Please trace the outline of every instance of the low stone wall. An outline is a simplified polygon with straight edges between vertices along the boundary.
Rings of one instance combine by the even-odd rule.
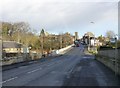
[[[64,54],[70,50],[71,50],[73,45],[70,45],[64,48],[62,48],[58,50],[53,51],[51,54],[53,56],[61,55]]]
[[[20,57],[10,57],[6,59],[4,58],[3,62],[2,60],[2,65],[7,65],[20,62],[23,62],[24,60],[22,56],[18,56]]]
[[[64,48],[58,50],[58,54],[63,54],[70,50],[71,49],[73,45],[69,45],[71,46],[68,46]]]
[[[113,50],[102,50],[98,51],[98,54],[96,55],[96,59],[101,62],[107,66],[115,72],[120,75],[120,49],[117,50],[117,54],[115,50],[116,49],[111,49]],[[116,58],[117,58],[117,59],[116,60]]]
[[[32,60],[39,59],[43,56],[42,55],[41,53],[30,53],[30,55],[28,54],[22,54],[21,56],[15,57],[4,58],[3,60],[0,60],[0,62],[2,62],[1,66],[8,65],[21,62],[28,61]],[[59,50],[55,50],[50,56],[55,56],[66,53],[68,51],[72,48],[73,45],[69,45],[71,46],[68,46]],[[49,55],[48,54],[48,56],[49,56]]]
[[[30,59],[32,60],[39,59],[43,56],[42,55],[41,53],[30,53],[30,57],[32,57]]]

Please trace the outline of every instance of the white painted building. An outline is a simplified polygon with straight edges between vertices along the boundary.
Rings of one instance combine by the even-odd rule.
[[[93,39],[90,40],[90,45],[93,46],[95,45],[95,40]]]

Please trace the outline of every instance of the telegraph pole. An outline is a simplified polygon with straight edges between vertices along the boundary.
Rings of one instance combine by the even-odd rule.
[[[41,47],[41,52],[43,56],[44,44],[43,46],[44,42],[44,35],[45,37],[44,29],[42,29],[40,35]]]
[[[52,35],[50,35],[50,52],[51,54],[52,46]]]
[[[17,32],[18,36],[17,34],[18,38],[18,44],[19,42],[19,28]]]
[[[60,36],[60,48],[62,48],[62,33]]]

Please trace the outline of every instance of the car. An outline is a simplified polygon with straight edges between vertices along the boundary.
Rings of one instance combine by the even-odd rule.
[[[81,44],[76,44],[76,47],[79,47],[80,45]]]

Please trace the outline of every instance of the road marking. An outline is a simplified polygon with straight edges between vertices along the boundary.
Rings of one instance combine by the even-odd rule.
[[[15,78],[11,78],[2,82],[3,83],[5,83],[13,80],[19,77],[13,77]]]
[[[37,71],[42,69],[43,68],[38,68],[40,69],[37,69],[27,72],[29,74]]]

